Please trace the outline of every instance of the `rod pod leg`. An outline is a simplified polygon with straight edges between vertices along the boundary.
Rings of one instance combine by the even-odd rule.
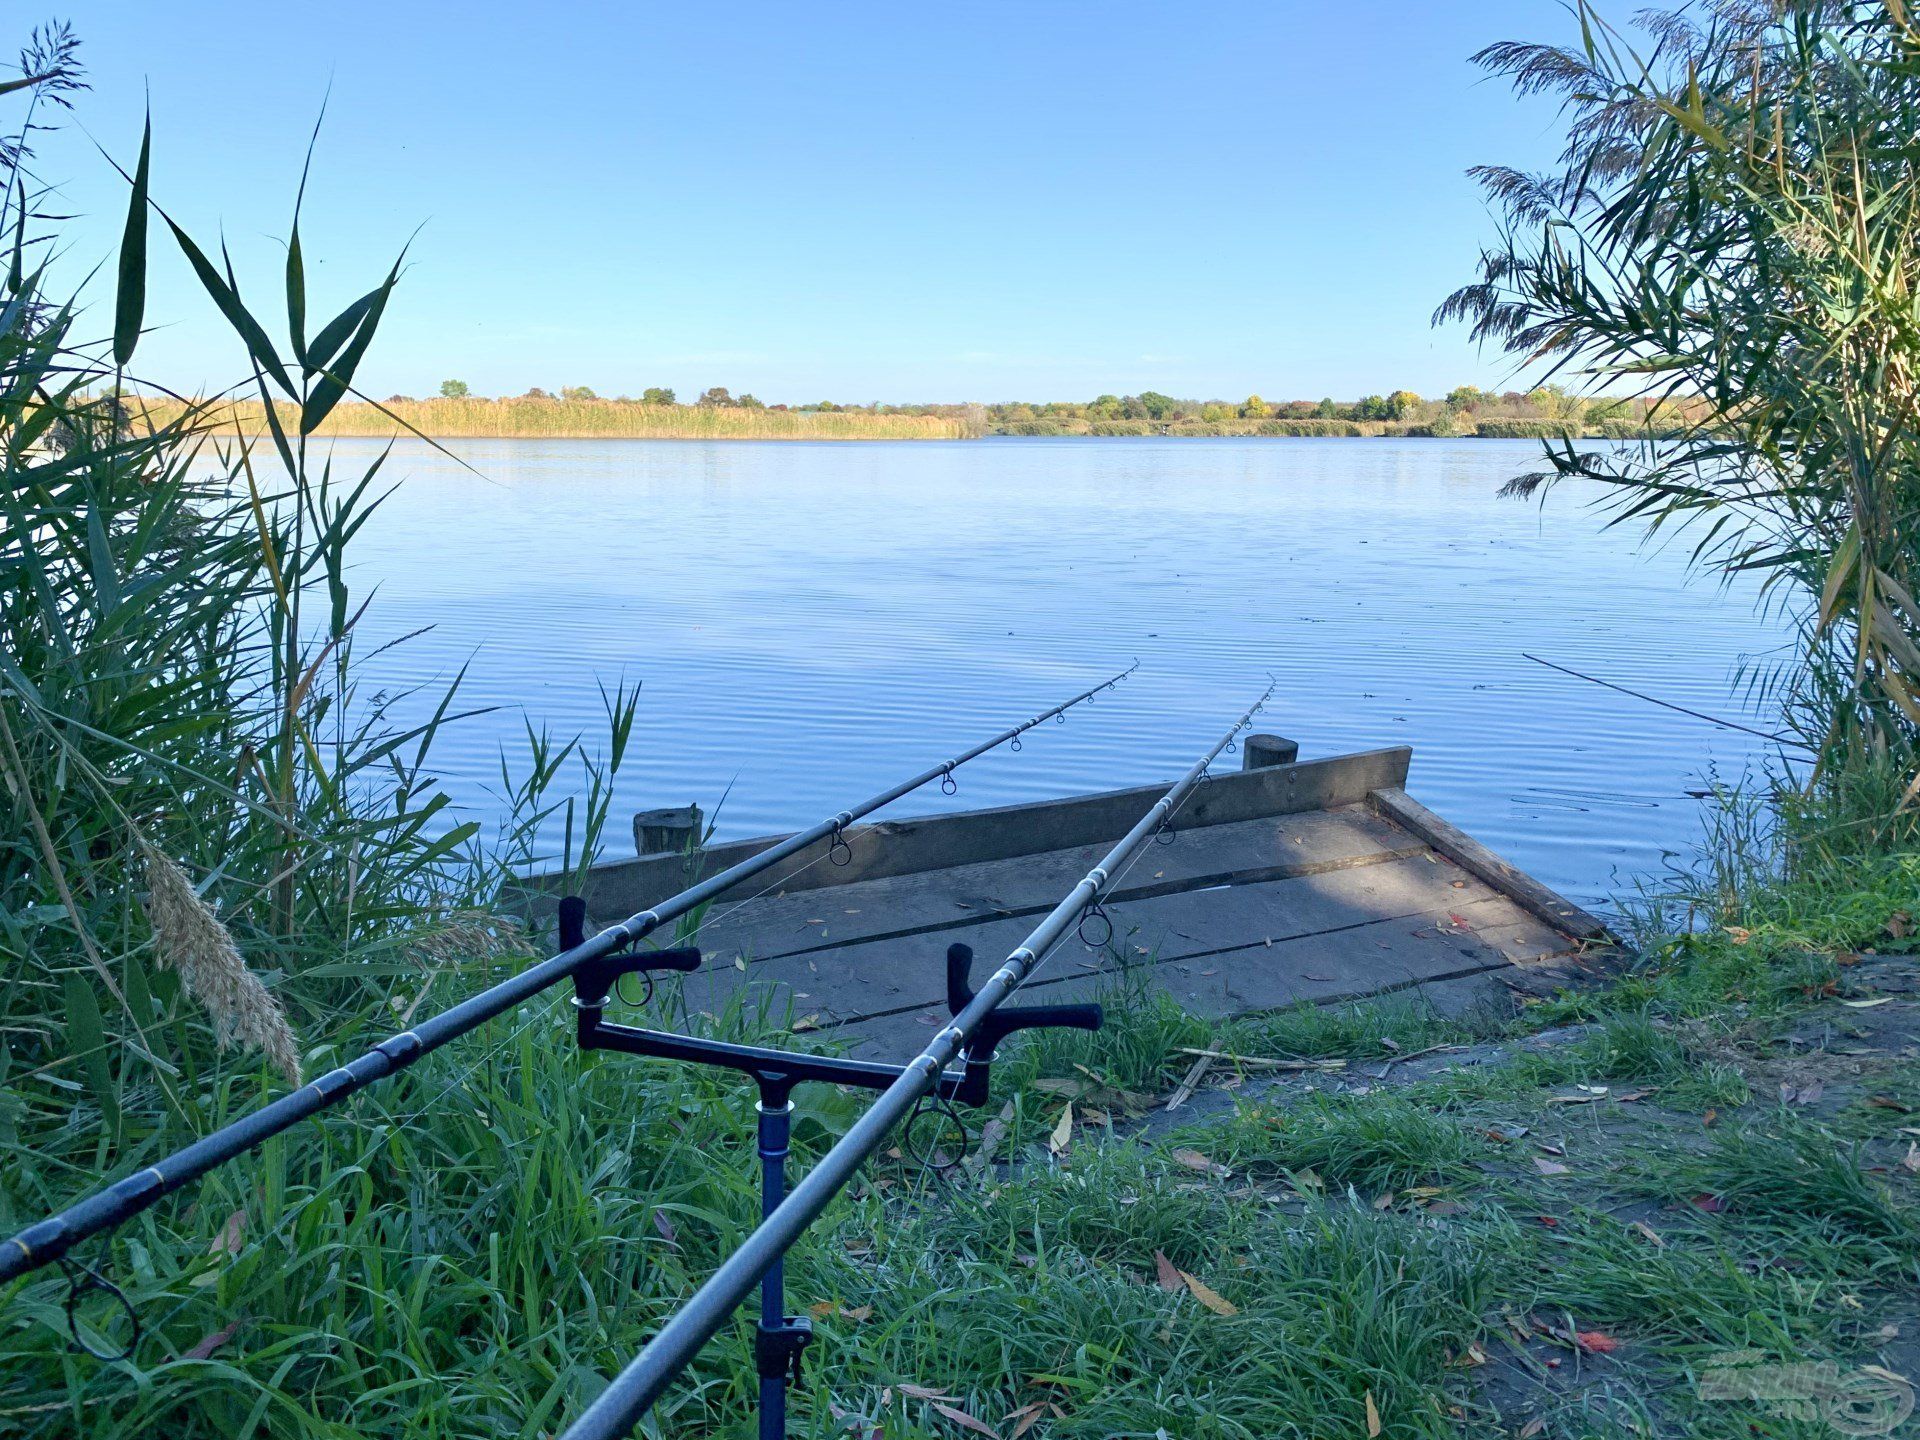
[[[784,1313],[784,1261],[776,1261],[761,1280],[761,1313],[756,1332],[756,1366],[759,1377],[759,1440],[787,1440],[787,1404],[789,1387],[800,1379],[803,1354],[813,1337],[811,1319]],[[758,1150],[762,1172],[762,1213],[764,1221],[786,1197],[785,1162],[789,1151],[792,1109],[790,1088],[762,1083],[758,1106]]]

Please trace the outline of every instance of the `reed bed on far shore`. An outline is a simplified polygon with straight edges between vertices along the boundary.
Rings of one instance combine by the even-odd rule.
[[[692,405],[654,405],[633,401],[469,397],[339,404],[317,431],[335,437],[391,437],[406,434],[406,426],[432,438],[581,438],[807,440],[944,440],[965,438],[968,432],[962,419],[940,416],[798,411]],[[261,401],[251,399],[218,408],[208,419],[216,433],[264,434],[267,429]],[[149,421],[161,426],[178,421],[186,407],[181,401],[131,401]],[[290,434],[298,428],[296,408],[282,403],[280,418]]]

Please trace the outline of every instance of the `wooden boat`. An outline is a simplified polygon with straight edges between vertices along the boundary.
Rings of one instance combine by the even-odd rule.
[[[1214,1017],[1415,990],[1453,1009],[1506,987],[1543,994],[1612,944],[1605,926],[1407,795],[1411,749],[1400,747],[1299,762],[1293,742],[1258,734],[1242,741],[1243,769],[1205,779],[1181,811],[1170,843],[1152,845],[1112,891],[1104,910],[1111,927],[1092,916],[1050,956],[1021,993],[1023,1003],[1090,999],[1127,982],[1156,984],[1189,1010]],[[1058,800],[849,826],[839,854],[823,840],[715,901],[690,939],[705,951],[706,965],[684,981],[689,1010],[716,1012],[744,985],[791,1012],[796,1028],[839,1034],[855,1054],[894,1059],[915,1053],[946,1015],[944,952],[955,941],[974,947],[979,975],[998,963],[1164,792],[1154,785]],[[673,843],[697,833],[698,811],[637,817],[638,858],[594,866],[579,889],[594,925],[613,923],[786,838],[776,835],[698,849]],[[551,905],[561,880],[549,875],[528,882],[537,904]]]

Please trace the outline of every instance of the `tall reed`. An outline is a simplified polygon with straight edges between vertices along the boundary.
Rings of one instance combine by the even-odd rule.
[[[1628,385],[1688,417],[1680,431],[1636,449],[1585,450],[1566,440],[1548,445],[1546,470],[1517,482],[1522,493],[1550,480],[1586,477],[1616,488],[1620,519],[1659,531],[1693,522],[1698,555],[1724,574],[1759,574],[1773,600],[1803,624],[1801,661],[1780,678],[1785,709],[1817,756],[1815,787],[1850,765],[1898,769],[1908,801],[1920,790],[1920,529],[1920,145],[1920,35],[1903,5],[1836,0],[1731,0],[1643,14],[1638,35],[1611,28],[1588,0],[1579,0],[1576,45],[1496,44],[1478,58],[1521,92],[1558,95],[1570,119],[1570,140],[1557,168],[1539,175],[1491,165],[1478,172],[1502,219],[1500,240],[1483,255],[1479,280],[1456,293],[1436,317],[1469,319],[1477,336],[1601,386]]]
[[[494,400],[475,398],[388,401],[381,403],[345,403],[335,406],[313,432],[321,435],[390,438],[413,433],[436,438],[596,438],[794,440],[933,440],[966,438],[966,425],[958,418],[845,411],[820,412],[691,405],[662,406],[615,400],[576,401],[519,397]],[[266,435],[270,431],[264,406],[257,399],[208,407],[207,424],[224,434]],[[180,402],[140,401],[139,412],[164,425],[188,408]],[[278,422],[289,432],[297,428],[297,406],[282,400]]]

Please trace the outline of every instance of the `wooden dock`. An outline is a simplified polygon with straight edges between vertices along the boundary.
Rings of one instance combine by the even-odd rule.
[[[1126,980],[1154,983],[1194,1012],[1220,1016],[1418,989],[1447,1004],[1499,987],[1550,990],[1568,964],[1610,941],[1604,926],[1407,796],[1411,750],[1401,747],[1297,763],[1290,742],[1254,735],[1242,744],[1246,769],[1204,780],[1178,816],[1172,843],[1151,845],[1114,888],[1106,906],[1112,934],[1096,918],[1056,949],[1021,993],[1034,1002],[1093,998]],[[707,963],[684,983],[689,1010],[717,1012],[741,986],[752,986],[804,1028],[840,1034],[858,1055],[906,1058],[945,1017],[944,952],[956,940],[974,947],[979,975],[1000,961],[1164,791],[1156,785],[1052,801],[848,827],[838,865],[823,841],[713,902],[696,935]],[[777,836],[603,864],[590,871],[583,892],[594,924],[612,923],[779,841]],[[671,841],[673,829],[637,823],[643,846]],[[537,878],[531,888],[551,900],[554,881]]]

